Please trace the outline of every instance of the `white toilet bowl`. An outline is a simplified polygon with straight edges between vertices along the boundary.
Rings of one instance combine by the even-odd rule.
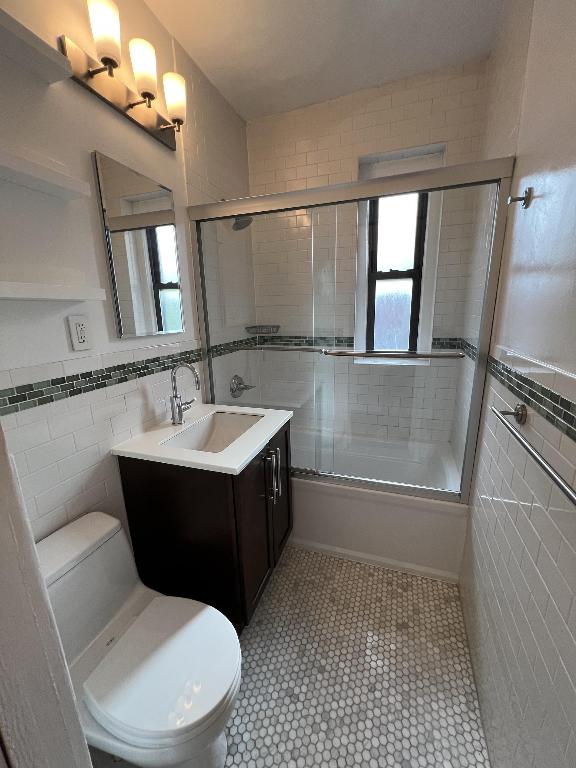
[[[88,744],[142,768],[223,768],[227,751],[224,729],[233,709],[241,678],[241,657],[239,641],[232,624],[218,610],[192,600],[162,595],[145,587],[138,579],[127,539],[117,520],[101,513],[91,513],[49,536],[38,544],[38,554],[65,651],[77,697],[80,716]]]

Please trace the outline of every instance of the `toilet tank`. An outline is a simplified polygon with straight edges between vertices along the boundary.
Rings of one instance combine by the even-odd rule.
[[[91,512],[58,530],[37,544],[38,557],[68,663],[72,663],[120,609],[138,585],[139,581],[130,544],[118,520],[101,512]]]

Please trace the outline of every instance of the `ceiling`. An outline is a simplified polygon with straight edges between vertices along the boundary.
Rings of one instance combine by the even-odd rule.
[[[249,120],[265,115],[286,111],[333,98],[364,88],[488,55],[496,32],[502,0],[146,0],[148,5],[240,115]]]

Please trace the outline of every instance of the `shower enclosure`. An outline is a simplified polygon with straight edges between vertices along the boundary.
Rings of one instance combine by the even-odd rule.
[[[212,401],[292,410],[292,466],[297,475],[403,493],[466,501],[472,473],[493,317],[508,194],[514,160],[507,158],[304,191],[222,202],[188,209],[197,232],[197,286],[206,359],[206,382]]]

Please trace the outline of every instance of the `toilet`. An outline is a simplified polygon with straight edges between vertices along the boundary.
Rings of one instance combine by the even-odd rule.
[[[139,580],[128,538],[116,518],[94,511],[60,529],[37,544],[38,555],[75,690],[80,718],[88,744],[142,768],[223,768],[227,751],[225,728],[234,706],[241,679],[241,651],[236,631],[227,618],[216,609],[193,600],[163,595],[144,586]]]

